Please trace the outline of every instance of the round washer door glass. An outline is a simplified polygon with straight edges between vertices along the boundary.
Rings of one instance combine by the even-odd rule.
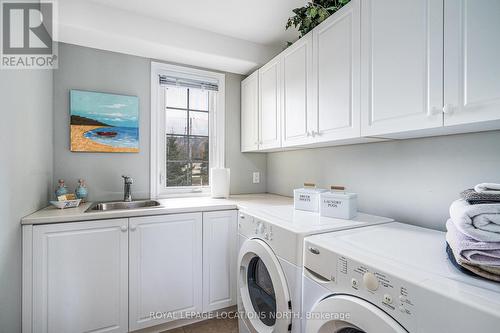
[[[394,319],[382,310],[368,302],[355,296],[338,294],[340,295],[333,295],[322,300],[315,305],[311,312],[312,317],[306,320],[305,333],[357,333],[373,332],[396,333],[407,333],[407,331]],[[331,314],[335,314],[338,318],[332,318]],[[325,317],[324,314],[330,314]]]
[[[258,256],[256,256],[250,260],[247,276],[248,290],[251,302],[255,311],[263,323],[268,326],[273,326],[276,321],[276,299],[273,284],[269,272],[264,263]]]

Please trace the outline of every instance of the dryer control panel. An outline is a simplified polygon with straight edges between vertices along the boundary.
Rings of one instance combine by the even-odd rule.
[[[285,259],[291,263],[296,264],[301,255],[302,251],[298,252],[299,242],[297,235],[281,227],[240,211],[238,218],[238,230],[239,234],[247,238],[257,238],[262,240],[268,244],[279,257]]]
[[[334,293],[340,293],[353,295],[365,300],[377,306],[396,320],[409,331],[416,331],[416,318],[417,314],[416,294],[417,286],[411,282],[405,281],[403,276],[398,276],[389,272],[375,268],[368,264],[362,263],[352,259],[347,256],[338,254],[310,243],[306,239],[304,250],[304,266],[308,271],[314,273],[310,277],[323,285]]]

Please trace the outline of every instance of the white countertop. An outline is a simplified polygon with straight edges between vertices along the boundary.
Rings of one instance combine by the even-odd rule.
[[[92,212],[86,213],[85,211],[92,203],[90,202],[83,204],[76,208],[60,209],[50,206],[45,208],[25,217],[21,220],[21,224],[43,224],[69,222],[131,217],[158,215],[181,213],[198,212],[239,209],[254,210],[252,209],[264,210],[268,207],[281,206],[293,206],[293,198],[270,194],[249,194],[247,195],[234,195],[227,199],[214,199],[207,197],[173,198],[171,199],[158,199],[162,206],[154,208],[145,208],[129,210],[119,210],[100,212]]]

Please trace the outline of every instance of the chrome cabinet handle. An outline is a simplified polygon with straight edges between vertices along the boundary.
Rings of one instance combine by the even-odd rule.
[[[313,247],[309,247],[308,249],[311,253],[316,255],[320,254],[320,253],[319,249]]]

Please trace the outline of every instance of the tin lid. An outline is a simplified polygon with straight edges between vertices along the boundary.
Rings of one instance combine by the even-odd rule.
[[[352,199],[357,198],[357,193],[341,192],[328,191],[326,192],[321,193],[321,197],[324,198],[344,199]]]
[[[303,184],[303,188],[295,189],[294,192],[297,191],[299,191],[305,193],[321,193],[327,191],[324,189],[316,188],[316,184],[314,183],[309,183],[307,182]]]

